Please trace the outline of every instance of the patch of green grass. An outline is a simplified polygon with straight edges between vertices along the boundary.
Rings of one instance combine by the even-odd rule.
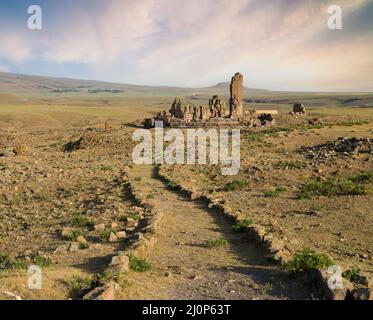
[[[212,248],[216,248],[221,247],[228,246],[228,241],[224,239],[208,239],[206,242],[206,246],[211,249]]]
[[[156,196],[153,194],[148,194],[146,197],[146,199],[152,199]]]
[[[139,182],[140,182],[142,178],[140,177],[136,177],[135,176],[134,181]]]
[[[353,268],[349,269],[342,273],[342,276],[349,281],[358,284],[362,284],[363,280],[362,279],[361,270],[357,267],[351,267]]]
[[[335,180],[337,179],[329,179],[325,181],[314,181],[304,184],[299,191],[297,195],[298,199],[308,199],[314,197],[325,196],[327,197],[345,195],[366,195],[368,192],[367,188],[363,185],[359,184],[347,179]]]
[[[101,234],[101,238],[106,241],[108,241],[110,237],[110,235],[112,231],[112,229],[105,229]]]
[[[226,191],[236,191],[242,189],[245,185],[245,183],[243,181],[239,180],[233,180],[233,181],[226,183],[223,188]]]
[[[84,243],[83,242],[79,243],[79,249],[84,250],[89,248],[89,244],[88,243]]]
[[[308,248],[305,248],[300,252],[295,255],[292,260],[288,262],[285,266],[285,270],[292,273],[308,272],[314,269],[323,268],[327,268],[335,264],[327,255],[321,253],[317,253],[317,252]]]
[[[127,217],[130,218],[131,218],[137,221],[140,220],[140,215],[136,212],[129,212]]]
[[[86,234],[83,231],[79,230],[72,230],[70,236],[69,234],[69,238],[73,241],[76,241],[79,236],[83,236]]]
[[[363,184],[373,183],[373,171],[368,171],[368,172],[352,176],[349,177],[348,180],[354,183],[358,183]]]
[[[74,275],[69,282],[70,289],[75,293],[77,293],[85,289],[91,288],[90,287],[93,280],[91,277],[87,276],[88,277],[83,277]]]
[[[131,255],[130,256],[130,269],[131,269],[137,272],[146,272],[150,270],[151,268],[151,264],[147,260],[138,258],[138,257]]]
[[[24,260],[20,259],[17,259],[12,262],[12,268],[15,269],[21,269],[26,270],[28,268],[28,264]]]
[[[124,283],[126,287],[128,284],[127,274],[124,272],[116,272],[109,270],[105,270],[104,272],[98,275],[98,279],[105,282],[108,281],[114,281],[122,286],[123,286]]]
[[[268,190],[263,192],[265,193],[263,193],[265,197],[270,198],[275,198],[279,197],[281,193],[285,192],[288,190],[284,187],[278,187],[274,190]]]
[[[238,233],[242,233],[246,231],[246,228],[252,224],[254,222],[250,219],[244,219],[239,221],[238,221],[234,224],[232,228],[233,228],[234,232]]]
[[[50,266],[52,263],[52,259],[49,257],[41,255],[40,255],[33,257],[33,263],[38,266],[42,268],[46,268]]]
[[[284,169],[282,170],[288,169],[290,170],[303,169],[307,166],[306,165],[304,162],[298,161],[280,161],[276,163],[275,163],[273,167],[276,169]]]
[[[101,170],[106,171],[113,171],[113,167],[111,166],[103,166],[102,165]]]
[[[170,181],[167,183],[167,187],[171,189],[176,190],[178,189],[178,184],[172,181]]]
[[[80,213],[76,213],[73,217],[71,222],[73,226],[78,227],[88,227],[93,229],[95,224],[94,221],[90,220]]]
[[[8,256],[4,254],[0,254],[0,269],[7,269],[9,268],[11,264],[10,260]]]

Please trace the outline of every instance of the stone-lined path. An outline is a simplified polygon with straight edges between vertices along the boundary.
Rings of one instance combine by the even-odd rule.
[[[158,211],[163,212],[164,216],[158,234],[158,241],[148,258],[152,265],[152,271],[145,273],[129,272],[129,286],[124,291],[124,296],[118,297],[125,299],[299,299],[310,298],[308,290],[285,273],[278,267],[273,265],[266,260],[262,251],[258,246],[246,239],[244,234],[237,234],[232,231],[232,222],[223,217],[215,211],[207,209],[202,202],[191,201],[185,198],[177,192],[170,190],[155,174],[151,166],[140,166],[130,170],[130,177],[141,189],[148,201],[153,204]],[[207,239],[225,239],[229,242],[227,246],[209,249],[206,245]]]

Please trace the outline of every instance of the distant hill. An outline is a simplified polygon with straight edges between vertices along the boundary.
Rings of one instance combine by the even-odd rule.
[[[229,97],[230,87],[230,82],[222,82],[210,87],[194,88],[187,88],[167,86],[147,86],[126,84],[87,80],[70,79],[39,76],[17,74],[0,72],[0,103],[17,103],[21,102],[28,103],[58,103],[83,104],[87,102],[98,104],[117,104],[129,99],[136,98],[140,100],[146,98],[161,98],[168,103],[175,97],[179,97],[196,104],[205,104],[211,96],[218,95],[227,101]],[[294,102],[303,102],[308,107],[325,107],[329,106],[352,107],[373,107],[373,93],[333,93],[301,92],[287,92],[248,88],[244,87],[245,104],[260,108],[276,108],[281,105],[289,109]]]
[[[81,93],[82,94],[119,94],[127,96],[137,96],[141,95],[150,96],[162,96],[211,95],[215,94],[225,96],[229,96],[229,82],[220,83],[212,87],[196,88],[186,88],[167,86],[147,86],[126,84],[105,82],[89,80],[83,80],[37,76],[8,73],[0,72],[0,93],[10,93],[24,95],[67,94]],[[246,92],[264,93],[268,90],[253,89],[245,88]]]

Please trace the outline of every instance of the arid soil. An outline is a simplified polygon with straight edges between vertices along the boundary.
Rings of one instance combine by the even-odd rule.
[[[79,290],[97,277],[104,277],[110,258],[126,245],[124,240],[111,237],[124,230],[129,237],[141,224],[142,214],[123,183],[123,175],[128,171],[131,182],[138,185],[155,208],[164,214],[157,243],[147,258],[152,268],[146,272],[130,271],[118,280],[121,285],[118,299],[294,299],[313,298],[301,279],[295,279],[267,259],[260,246],[248,240],[245,235],[232,233],[232,223],[199,202],[190,201],[177,192],[169,189],[153,172],[153,167],[139,167],[131,165],[132,142],[131,135],[136,126],[121,119],[106,130],[101,117],[99,126],[92,125],[92,119],[84,121],[85,114],[81,113],[78,120],[70,114],[55,126],[48,115],[48,126],[15,126],[14,117],[1,119],[0,146],[0,299],[13,299],[12,293],[24,299],[57,299],[80,298]],[[291,256],[307,246],[327,254],[338,264],[346,268],[357,266],[372,277],[373,255],[372,183],[370,178],[352,182],[364,186],[364,192],[357,195],[320,195],[298,199],[302,187],[311,181],[339,180],[373,171],[372,154],[368,152],[340,153],[322,149],[326,143],[335,143],[341,137],[373,138],[372,120],[369,116],[333,115],[321,116],[316,113],[311,117],[279,117],[277,126],[242,132],[240,175],[226,177],[220,176],[220,168],[209,166],[161,166],[175,182],[194,190],[214,196],[234,211],[273,232],[285,242]],[[27,286],[27,266],[35,263],[43,267],[43,290],[29,290]],[[219,246],[207,247],[210,240],[223,240]]]

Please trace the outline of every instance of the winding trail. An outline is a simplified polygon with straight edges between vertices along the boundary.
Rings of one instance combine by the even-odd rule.
[[[148,258],[152,265],[152,271],[145,273],[129,272],[129,286],[119,298],[126,299],[305,299],[310,298],[310,294],[305,287],[290,277],[278,267],[268,262],[262,250],[243,235],[232,232],[232,223],[215,211],[207,208],[204,203],[187,199],[177,192],[171,190],[154,174],[152,166],[142,166],[131,169],[130,178],[137,183],[148,200],[158,211],[163,212],[164,216],[158,234],[158,241]],[[224,239],[228,240],[228,245],[210,249],[205,246],[208,239]]]

